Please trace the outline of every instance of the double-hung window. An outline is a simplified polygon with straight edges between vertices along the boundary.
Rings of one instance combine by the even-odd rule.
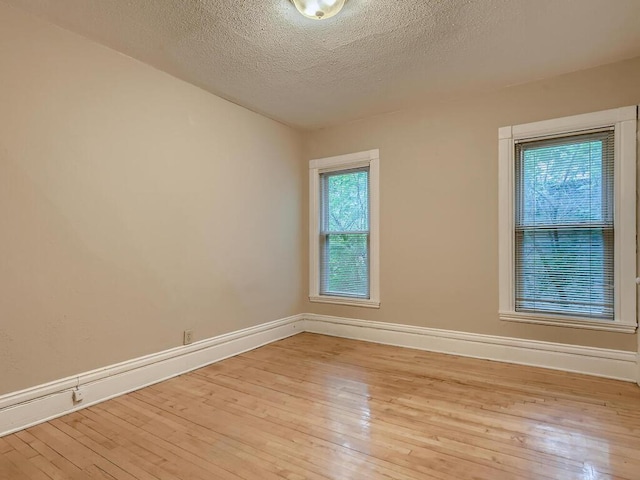
[[[624,108],[500,129],[500,318],[507,320],[619,331],[633,331],[636,325],[635,280],[636,223],[635,216],[636,107]]]
[[[379,307],[378,224],[378,171],[379,155],[377,150],[310,161],[310,301],[374,307]]]

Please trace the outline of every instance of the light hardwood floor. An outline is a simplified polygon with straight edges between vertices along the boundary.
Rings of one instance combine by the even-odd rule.
[[[632,384],[573,374],[399,348],[311,334],[302,334],[0,439],[0,479],[40,479],[207,480],[218,479],[488,479],[596,479],[609,478],[640,479],[640,388]]]

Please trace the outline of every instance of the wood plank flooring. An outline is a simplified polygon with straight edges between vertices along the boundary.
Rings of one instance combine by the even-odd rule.
[[[434,479],[447,480],[478,479],[640,479],[640,388],[633,384],[573,374],[399,348],[305,333],[0,439],[0,480],[103,479],[115,480],[310,479]]]

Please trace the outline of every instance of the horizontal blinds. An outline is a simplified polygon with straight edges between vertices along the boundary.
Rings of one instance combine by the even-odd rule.
[[[320,174],[320,209],[321,213],[320,238],[320,293],[324,295],[364,298],[369,298],[369,167],[360,168]]]
[[[614,169],[614,131],[608,130],[550,139],[523,142],[516,145],[515,280],[515,311],[534,312],[578,316],[613,320],[614,316],[614,222],[614,193],[613,189]]]

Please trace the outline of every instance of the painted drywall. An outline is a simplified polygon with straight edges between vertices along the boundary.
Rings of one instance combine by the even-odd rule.
[[[301,136],[295,130],[246,110],[148,66],[0,3],[0,394],[17,390],[182,344],[182,330],[193,329],[197,340],[300,313],[302,293],[302,231]]]
[[[498,319],[498,168],[497,133],[499,127],[640,103],[640,57],[632,60],[475,96],[453,98],[395,113],[307,133],[305,137],[305,159],[312,159],[378,148],[380,152],[381,210],[381,308],[377,310],[306,302],[305,311],[315,313],[469,332],[635,351],[637,347],[635,335],[503,322]]]

